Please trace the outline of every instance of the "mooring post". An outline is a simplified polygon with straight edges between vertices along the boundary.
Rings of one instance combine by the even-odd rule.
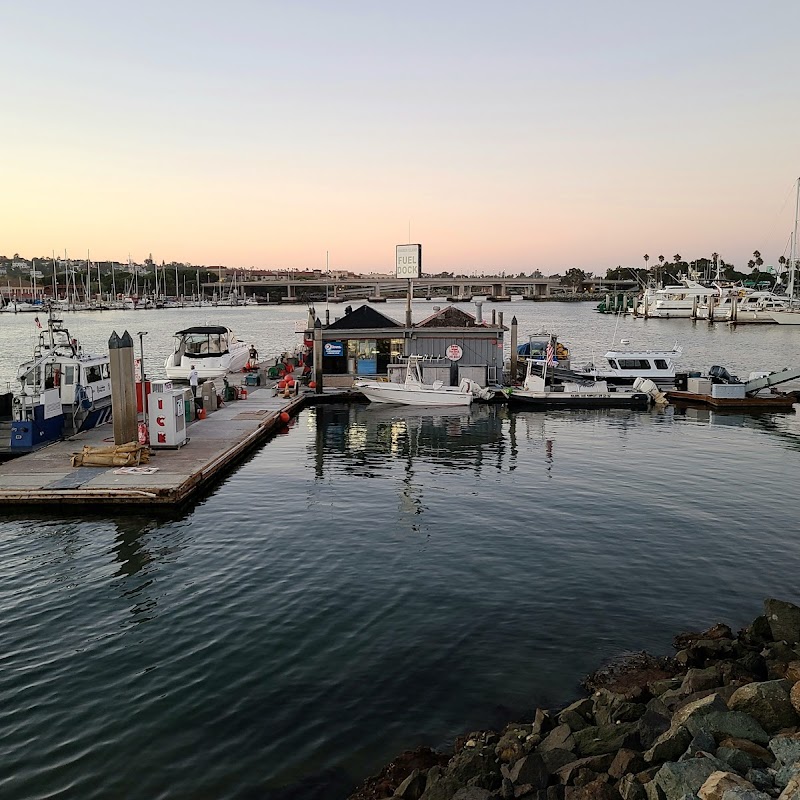
[[[692,309],[691,316],[692,320],[697,320],[698,304],[698,295],[694,295],[692,302]]]
[[[322,338],[322,324],[318,317],[314,323],[313,356],[315,388],[315,392],[320,395],[323,391],[323,370],[322,359],[323,355]]]
[[[511,373],[510,382],[513,386],[517,379],[518,361],[517,343],[518,341],[518,324],[516,316],[513,316],[511,323]]]
[[[114,438],[116,446],[138,441],[138,419],[135,384],[135,361],[133,340],[126,330],[120,338],[114,331],[109,339],[110,371],[112,398],[112,411]]]

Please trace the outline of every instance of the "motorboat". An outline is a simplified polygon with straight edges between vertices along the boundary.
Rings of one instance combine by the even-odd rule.
[[[720,291],[719,287],[708,287],[691,278],[683,277],[678,285],[669,285],[661,288],[649,287],[645,290],[640,301],[636,306],[636,312],[639,316],[669,318],[691,318],[694,311],[700,306],[707,305],[709,297],[719,297]]]
[[[612,349],[603,354],[607,364],[597,369],[592,362],[575,371],[580,374],[599,380],[604,380],[613,385],[630,386],[639,378],[652,380],[660,388],[674,388],[676,378],[675,361],[680,357],[682,350],[677,344],[670,350],[642,350]]]
[[[660,397],[660,393],[652,381],[642,381],[631,389],[609,385],[605,380],[596,380],[588,376],[555,382],[552,376],[548,379],[547,365],[540,376],[537,365],[531,359],[527,363],[526,376],[521,388],[512,388],[507,391],[510,407],[547,410],[552,409],[581,409],[610,408],[647,409],[655,397]]]
[[[86,354],[77,339],[72,337],[62,321],[55,318],[51,309],[46,329],[41,331],[31,359],[21,364],[17,371],[18,388],[4,396],[0,405],[6,424],[0,426],[10,432],[0,443],[0,453],[13,456],[32,451],[46,444],[110,421],[112,414],[111,398],[110,359],[108,354]]]
[[[398,383],[371,379],[356,379],[352,385],[357,389],[371,402],[431,407],[436,406],[470,406],[475,396],[473,389],[482,390],[469,379],[463,379],[458,386],[446,386],[440,379],[430,384],[424,383],[420,364],[422,357],[408,356],[404,380]]]
[[[714,321],[728,321],[734,323],[766,323],[770,324],[776,322],[773,313],[789,310],[790,305],[788,297],[763,290],[756,291],[751,289],[741,288],[732,288],[724,291],[712,309],[707,305],[699,306],[697,316],[701,319],[708,319],[712,312]]]
[[[11,313],[19,313],[42,312],[45,310],[45,306],[40,302],[21,301],[13,299],[9,299],[6,304],[0,306],[0,312]]]
[[[175,335],[175,348],[165,361],[165,371],[168,379],[188,381],[190,369],[194,366],[198,374],[198,381],[221,377],[228,373],[241,371],[248,361],[250,348],[247,344],[238,340],[230,328],[223,326],[197,326],[178,331]]]

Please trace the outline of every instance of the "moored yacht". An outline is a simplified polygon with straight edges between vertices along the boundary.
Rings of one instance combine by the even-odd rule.
[[[238,340],[229,327],[212,325],[192,327],[176,332],[175,337],[175,349],[165,361],[165,370],[168,378],[175,380],[188,380],[190,370],[194,365],[200,381],[223,376],[227,373],[241,371],[249,359],[249,346]]]

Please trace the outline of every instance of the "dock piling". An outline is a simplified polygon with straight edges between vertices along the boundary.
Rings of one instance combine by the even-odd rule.
[[[322,357],[323,353],[322,340],[322,328],[321,321],[317,318],[314,323],[313,350],[314,378],[316,386],[314,391],[318,394],[323,393],[323,372]]]

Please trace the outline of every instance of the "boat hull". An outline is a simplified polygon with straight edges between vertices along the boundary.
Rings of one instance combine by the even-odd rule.
[[[528,392],[516,389],[509,394],[509,405],[513,407],[544,410],[551,409],[589,409],[618,408],[638,410],[646,410],[650,404],[650,398],[646,393],[632,392],[587,393],[575,392]]]
[[[425,407],[458,406],[468,406],[472,403],[473,397],[471,393],[463,392],[458,390],[432,389],[412,387],[408,387],[404,384],[383,383],[375,381],[362,380],[354,382],[354,388],[358,389],[370,402]]]
[[[193,360],[185,355],[181,358],[181,364],[176,366],[173,359],[174,354],[168,357],[165,364],[165,370],[167,377],[171,380],[177,380],[188,381],[192,364],[196,365],[199,381],[222,377],[229,373],[241,371],[247,362],[249,355],[249,350],[246,346],[241,349],[218,358],[200,358]]]

